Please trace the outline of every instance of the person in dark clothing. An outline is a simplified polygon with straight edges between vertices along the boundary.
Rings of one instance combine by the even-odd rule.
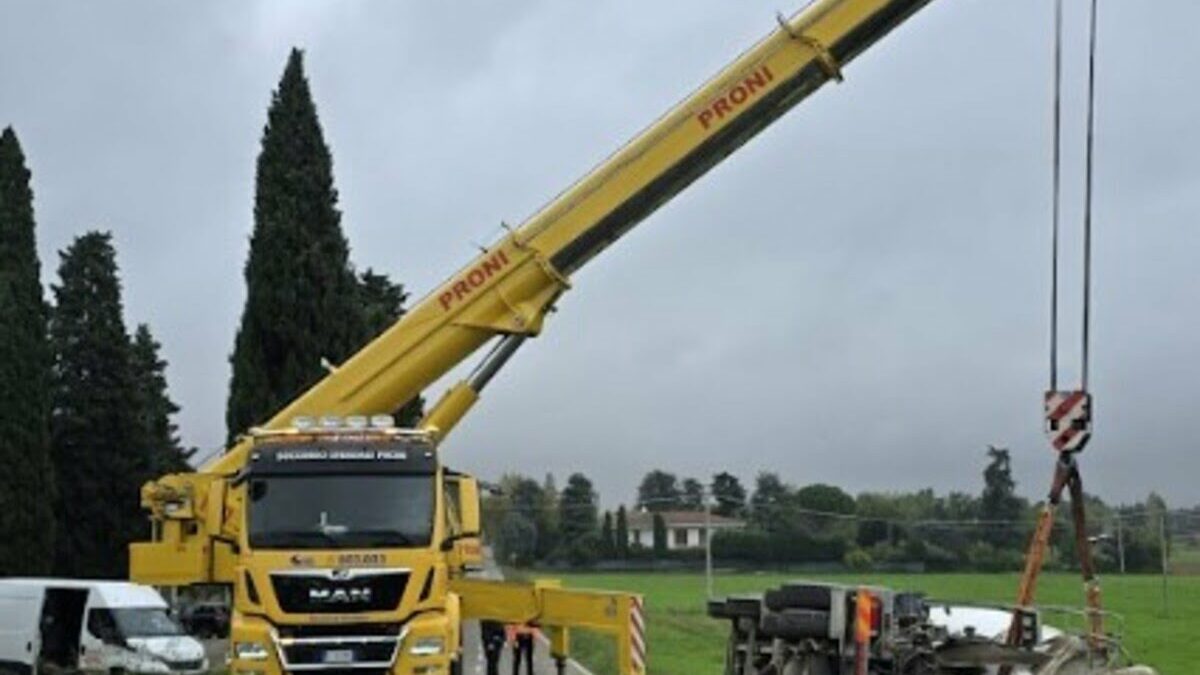
[[[533,658],[535,628],[526,624],[509,626],[509,635],[513,645],[513,675],[519,675],[521,659],[524,658],[526,665],[526,675],[534,675]]]
[[[506,643],[506,637],[504,624],[496,621],[484,620],[480,622],[482,642],[487,668],[486,675],[499,675],[499,663],[502,651]]]

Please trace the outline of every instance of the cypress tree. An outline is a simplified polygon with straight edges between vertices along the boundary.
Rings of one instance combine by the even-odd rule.
[[[616,518],[615,535],[615,546],[617,557],[624,559],[629,557],[629,540],[627,516],[626,506],[622,505],[618,509]]]
[[[51,317],[50,336],[55,355],[52,383],[53,414],[51,420],[52,454],[60,491],[56,502],[57,528],[55,566],[57,575],[78,576],[124,577],[127,573],[127,543],[145,535],[145,519],[139,508],[139,487],[151,476],[149,457],[140,444],[142,436],[138,419],[138,397],[131,360],[130,340],[122,317],[121,287],[110,233],[92,232],[77,238],[61,257],[59,285],[53,287],[56,303]]]
[[[292,50],[278,88],[274,93],[262,137],[256,177],[255,221],[245,273],[247,296],[231,359],[232,373],[226,420],[230,440],[249,427],[265,421],[324,375],[322,357],[338,363],[358,348],[366,331],[358,282],[349,263],[347,242],[342,232],[332,173],[332,158],[323,135],[303,67],[302,52]]]
[[[664,518],[661,513],[654,513],[652,522],[653,532],[653,550],[655,558],[664,558],[668,550],[668,533]]]
[[[559,521],[559,533],[562,540],[567,543],[574,542],[585,536],[596,533],[598,520],[597,495],[590,480],[581,473],[574,473],[569,477],[558,501]]]
[[[5,468],[0,473],[0,575],[40,575],[49,572],[53,561],[53,470],[50,458],[49,420],[50,354],[46,333],[47,310],[44,300],[35,242],[35,227],[30,176],[22,149],[11,126],[0,132],[0,464]]]
[[[195,448],[186,450],[181,446],[177,426],[171,419],[180,409],[169,397],[165,371],[167,364],[159,355],[161,345],[155,340],[147,324],[138,324],[131,345],[131,362],[138,401],[137,414],[141,436],[139,448],[149,453],[151,476],[190,471],[188,459],[195,452]]]
[[[615,539],[613,515],[611,511],[605,511],[603,515],[600,538],[601,538],[601,552],[604,557],[608,558],[615,557],[618,548]]]

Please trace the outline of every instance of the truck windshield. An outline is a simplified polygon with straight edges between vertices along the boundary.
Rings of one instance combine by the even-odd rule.
[[[434,505],[434,479],[432,475],[393,475],[272,476],[252,479],[249,485],[249,539],[251,547],[268,549],[275,548],[428,547],[432,536]]]

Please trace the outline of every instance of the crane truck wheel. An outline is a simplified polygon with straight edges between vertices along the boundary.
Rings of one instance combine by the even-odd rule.
[[[804,609],[829,611],[832,604],[831,589],[827,586],[808,584],[786,584],[777,589],[768,590],[764,597],[764,603],[770,611],[782,611],[788,609]]]
[[[763,616],[761,623],[762,630],[765,635],[786,640],[801,640],[811,638],[823,638],[829,635],[830,613],[822,611],[807,609],[787,609],[779,612],[772,612]]]
[[[726,610],[726,602],[723,600],[709,600],[707,603],[707,614],[710,618],[717,619],[731,619]]]
[[[725,618],[736,619],[745,618],[757,621],[760,617],[762,613],[762,602],[760,598],[756,596],[734,596],[725,601]]]

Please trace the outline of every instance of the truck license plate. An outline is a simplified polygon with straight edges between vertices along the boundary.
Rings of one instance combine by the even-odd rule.
[[[354,658],[354,654],[353,650],[347,649],[335,649],[333,650],[328,650],[324,653],[323,662],[329,664],[345,664],[353,662]]]

